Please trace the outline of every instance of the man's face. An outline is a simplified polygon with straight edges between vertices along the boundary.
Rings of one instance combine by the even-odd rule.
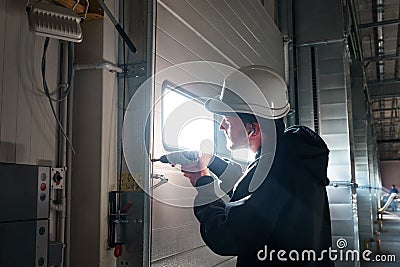
[[[227,138],[227,148],[231,150],[248,147],[249,143],[247,133],[240,118],[239,117],[229,116],[223,116],[223,118],[218,129],[223,130]]]

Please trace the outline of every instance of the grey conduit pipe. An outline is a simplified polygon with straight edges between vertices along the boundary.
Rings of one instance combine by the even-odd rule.
[[[66,165],[67,169],[66,174],[66,183],[65,188],[67,196],[66,195],[65,211],[66,209],[65,234],[65,241],[66,245],[64,249],[64,267],[70,267],[70,240],[71,218],[71,196],[72,174],[72,157],[73,153],[71,147],[67,145],[66,150]],[[71,89],[67,101],[67,123],[66,127],[67,134],[73,143],[72,132],[73,111],[74,75],[75,71],[72,68],[71,79],[71,85],[70,83]],[[74,58],[74,45],[75,44],[71,43],[72,55],[72,61]]]
[[[102,62],[104,63],[90,64],[80,64],[74,65],[74,70],[76,71],[81,70],[100,69],[105,69],[111,72],[123,73],[123,69],[111,63],[107,62]]]
[[[60,56],[60,77],[58,87],[59,85],[60,98],[64,95],[68,88],[69,84],[68,77],[69,67],[69,60],[71,60],[69,56],[69,45],[67,41],[60,41],[60,48],[61,51]],[[63,248],[65,249],[66,240],[65,239],[65,227],[67,218],[66,217],[66,198],[67,196],[66,189],[61,190],[55,190],[56,198],[62,202],[58,205],[57,220],[57,240],[63,244]],[[59,128],[58,135],[58,148],[57,163],[57,167],[61,167],[66,166],[67,162],[66,156],[67,144],[62,132]],[[67,113],[67,109],[68,109],[66,100],[59,102],[59,117],[62,127],[65,129],[68,120]],[[62,257],[60,266],[63,266],[64,257]],[[69,170],[66,171],[69,173]],[[70,96],[66,97],[69,98]]]

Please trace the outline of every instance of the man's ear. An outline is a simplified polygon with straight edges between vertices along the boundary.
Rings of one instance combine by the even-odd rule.
[[[259,124],[255,122],[251,124],[251,127],[248,133],[249,138],[257,136],[260,132]]]

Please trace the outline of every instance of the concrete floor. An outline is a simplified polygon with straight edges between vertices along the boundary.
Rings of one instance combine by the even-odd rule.
[[[361,262],[361,267],[389,267],[400,266],[400,211],[393,212],[391,211],[386,211],[383,216],[383,225],[381,233],[381,251],[378,255],[383,258],[382,255],[395,255],[397,261],[393,262],[379,262],[375,261],[367,262]]]

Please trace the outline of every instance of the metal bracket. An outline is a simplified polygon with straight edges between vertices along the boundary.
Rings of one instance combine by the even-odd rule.
[[[345,187],[358,188],[358,184],[354,182],[332,182],[331,181],[330,186],[337,187]]]
[[[121,67],[124,71],[124,72],[118,74],[118,78],[141,78],[146,77],[147,73],[146,69],[147,67],[147,63],[143,61],[141,62],[139,62],[131,64],[125,64],[118,66]]]
[[[161,174],[154,174],[150,176],[152,177],[150,178],[155,179],[159,179],[160,181],[156,184],[151,187],[151,189],[154,189],[162,185],[163,184],[168,183],[168,178]]]

